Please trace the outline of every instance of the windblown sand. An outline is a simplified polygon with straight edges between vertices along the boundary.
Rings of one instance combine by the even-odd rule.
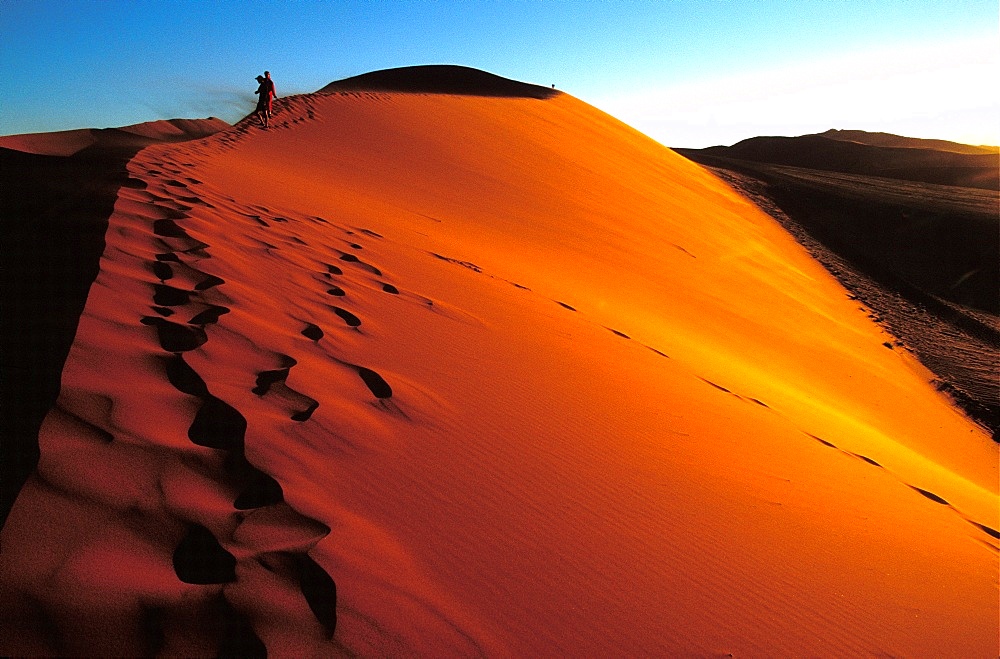
[[[794,655],[995,656],[997,652],[998,447],[930,385],[931,374],[901,350],[782,227],[708,172],[567,94],[546,99],[346,92],[284,99],[268,132],[248,123],[196,142],[148,147],[132,160],[107,230],[107,245],[62,376],[61,394],[40,431],[41,459],[0,535],[0,650],[7,654],[218,654],[433,656],[565,656]]]

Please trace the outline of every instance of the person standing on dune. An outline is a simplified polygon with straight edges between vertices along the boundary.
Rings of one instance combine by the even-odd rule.
[[[259,95],[256,111],[258,117],[265,128],[269,126],[269,119],[272,113],[272,109],[273,99],[277,97],[274,84],[270,77],[269,71],[265,71],[264,76],[256,76],[259,86],[255,93]]]

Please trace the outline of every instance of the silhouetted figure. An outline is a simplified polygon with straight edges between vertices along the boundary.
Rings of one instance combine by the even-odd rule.
[[[265,71],[264,76],[256,76],[259,86],[255,93],[259,96],[256,109],[256,113],[263,126],[267,128],[269,124],[269,119],[272,113],[272,107],[273,99],[277,97],[274,84],[270,77],[269,71]]]

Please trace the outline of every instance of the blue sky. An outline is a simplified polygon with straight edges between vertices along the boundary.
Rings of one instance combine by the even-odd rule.
[[[233,122],[253,109],[254,76],[269,68],[281,95],[314,91],[337,79],[387,67],[437,63],[463,64],[520,80],[556,86],[605,110],[668,145],[695,147],[729,143],[758,134],[795,135],[832,128],[857,128],[981,143],[1000,143],[1000,95],[994,80],[1000,67],[1000,11],[996,0],[825,0],[499,1],[319,1],[3,0],[0,4],[0,69],[8,90],[0,109],[0,134],[125,125],[162,118],[216,116]]]

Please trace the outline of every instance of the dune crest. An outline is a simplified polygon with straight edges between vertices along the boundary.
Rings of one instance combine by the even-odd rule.
[[[0,649],[7,653],[321,655],[597,656],[819,654],[981,655],[996,652],[997,446],[932,388],[928,372],[903,352],[777,224],[706,171],[567,94],[538,98],[329,89],[322,94],[282,99],[267,132],[248,121],[200,142],[148,147],[128,164],[135,184],[121,191],[107,234],[107,247],[65,367],[60,398],[39,434],[43,457],[0,535]]]
[[[225,121],[211,117],[206,119],[179,119],[154,121],[116,128],[98,129],[79,129],[46,133],[38,133],[0,136],[0,148],[40,155],[71,156],[88,147],[108,148],[121,147],[138,149],[158,142],[178,142],[205,137],[231,127]]]
[[[424,65],[395,68],[368,73],[333,82],[321,89],[320,93],[352,91],[382,91],[386,92],[448,94],[471,96],[544,99],[553,97],[561,93],[553,89],[509,79],[477,69],[454,65]]]

